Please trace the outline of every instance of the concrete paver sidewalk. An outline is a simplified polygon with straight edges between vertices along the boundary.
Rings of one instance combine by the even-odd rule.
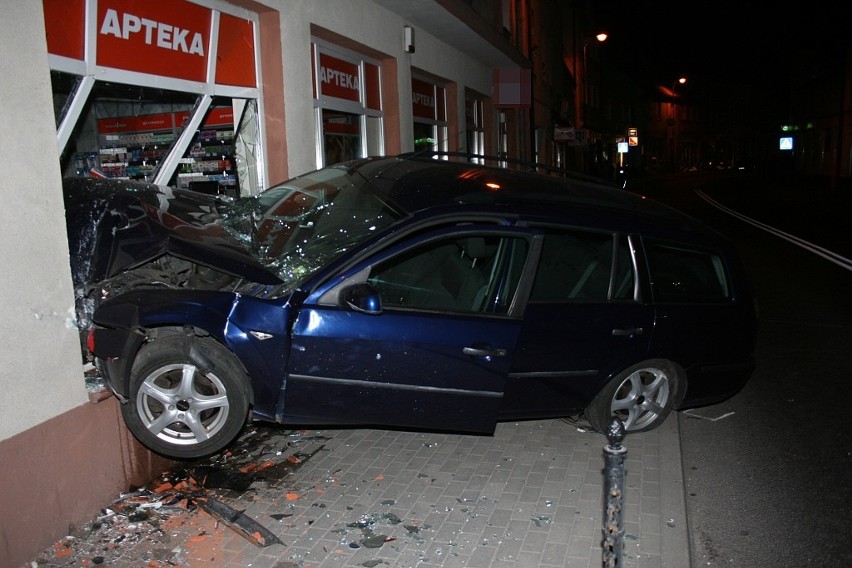
[[[159,521],[122,522],[118,537],[94,526],[41,555],[39,566],[84,566],[101,562],[115,567],[172,565],[263,568],[371,566],[412,566],[598,567],[602,565],[604,454],[605,437],[567,419],[499,423],[494,437],[357,428],[296,431],[261,425],[253,426],[248,436],[263,434],[264,440],[253,449],[253,463],[270,467],[265,475],[255,477],[246,490],[206,489],[205,494],[231,507],[266,529],[282,543],[260,546],[222,520],[194,507],[160,515]],[[626,436],[623,567],[690,566],[677,414],[655,431]],[[100,519],[100,528],[111,524],[115,532],[115,519]],[[298,465],[285,472],[280,466]]]

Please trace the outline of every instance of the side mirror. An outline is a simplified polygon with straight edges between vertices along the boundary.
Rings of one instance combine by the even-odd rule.
[[[358,283],[347,288],[343,291],[342,298],[342,304],[356,311],[367,314],[376,315],[382,312],[381,300],[378,291],[371,285],[367,283]]]

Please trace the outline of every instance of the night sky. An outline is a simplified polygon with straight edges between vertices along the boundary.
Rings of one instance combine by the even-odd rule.
[[[699,77],[711,81],[765,83],[783,79],[788,75],[792,53],[804,56],[808,66],[818,67],[824,58],[836,58],[850,42],[852,35],[852,20],[848,14],[852,6],[847,0],[798,2],[791,6],[777,2],[754,2],[749,0],[706,2],[682,2],[635,0],[595,0],[593,4],[599,28],[611,35],[599,53],[618,67],[644,80],[665,84],[680,75]]]

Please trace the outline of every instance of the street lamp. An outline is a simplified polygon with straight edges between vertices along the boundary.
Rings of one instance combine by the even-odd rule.
[[[607,40],[608,34],[601,32],[593,36],[584,39],[582,45],[582,73],[579,72],[578,65],[578,51],[575,43],[574,56],[575,104],[575,126],[578,131],[579,136],[579,129],[588,130],[587,119],[589,94],[588,67],[588,49],[591,42],[595,41],[601,43]],[[587,171],[587,152],[581,152],[576,156],[579,159],[578,166],[582,171]]]
[[[592,37],[585,38],[583,42],[583,72],[582,76],[583,84],[583,96],[578,106],[581,111],[580,121],[578,121],[584,128],[586,125],[586,109],[588,102],[589,95],[588,82],[588,68],[587,64],[588,60],[588,46],[593,40],[602,43],[606,41],[609,35],[604,32],[601,32]]]
[[[675,124],[676,126],[675,110],[676,98],[679,96],[676,92],[676,86],[687,84],[687,78],[683,76],[680,76],[673,81],[669,93],[670,100],[669,107],[669,117],[666,122],[670,128],[669,147],[669,157],[673,169],[677,168],[676,150],[675,135],[676,137]]]

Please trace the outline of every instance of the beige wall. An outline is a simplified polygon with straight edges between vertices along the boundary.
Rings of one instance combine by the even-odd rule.
[[[164,460],[154,458],[129,436],[121,423],[115,398],[96,404],[89,404],[82,371],[79,340],[74,323],[73,296],[65,231],[64,211],[42,8],[40,1],[0,0],[0,44],[3,56],[0,60],[0,166],[2,174],[0,205],[0,294],[3,310],[0,319],[0,505],[0,566],[19,566],[65,534],[68,526],[92,519],[102,505],[134,483],[144,482],[165,466]]]
[[[58,154],[41,1],[0,0],[0,41],[3,45],[0,71],[0,168],[2,172],[0,218],[0,293],[3,308],[0,326],[0,440],[8,438],[87,401],[83,378],[78,337],[74,326],[73,293],[69,267]]]
[[[151,453],[141,446],[123,425],[117,398],[110,397],[97,404],[84,404],[11,438],[0,441],[0,535],[0,567],[17,567],[33,559],[42,551],[68,534],[68,526],[80,526],[94,519],[102,508],[133,487],[141,487],[173,463]]]

